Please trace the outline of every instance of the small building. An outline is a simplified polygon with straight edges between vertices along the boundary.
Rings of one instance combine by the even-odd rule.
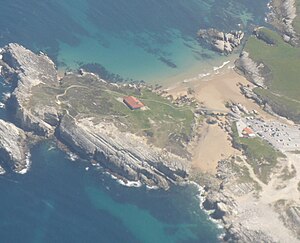
[[[246,137],[255,137],[256,136],[253,130],[249,127],[245,127],[242,132],[243,136]]]
[[[123,98],[123,102],[132,110],[137,110],[142,108],[143,106],[144,108],[144,104],[139,100],[135,97],[131,96],[128,96]]]

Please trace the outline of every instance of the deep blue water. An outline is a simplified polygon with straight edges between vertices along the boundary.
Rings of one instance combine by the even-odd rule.
[[[92,169],[85,171],[86,162],[82,161],[71,162],[67,157],[65,153],[55,148],[50,141],[36,146],[32,151],[32,170],[25,175],[8,174],[0,179],[0,189],[1,193],[0,212],[1,217],[0,226],[1,242],[134,242],[216,242],[217,231],[212,223],[208,222],[199,208],[199,203],[196,197],[197,188],[189,187],[180,188],[176,187],[167,192],[157,191],[150,191],[144,188],[129,188],[119,185],[107,175]]]
[[[254,24],[262,24],[267,1],[263,0],[252,1],[248,0],[91,0],[0,0],[0,46],[13,42],[18,42],[33,50],[42,50],[55,60],[59,68],[77,68],[81,65],[95,63],[99,64],[109,72],[128,78],[148,80],[160,80],[184,71],[192,66],[199,65],[199,70],[208,63],[212,65],[223,59],[197,43],[195,36],[199,28],[215,27],[223,30],[240,29],[244,30]],[[70,161],[65,153],[58,149],[53,142],[49,141],[38,145],[32,149],[32,168],[26,175],[18,175],[10,173],[0,177],[0,242],[160,242],[216,242],[220,231],[208,219],[205,213],[200,210],[197,190],[194,186],[174,187],[168,192],[143,188],[128,188],[121,185],[102,172],[94,169],[86,171],[87,161]],[[7,119],[5,110],[0,109],[0,119]],[[0,93],[8,92],[9,87],[0,85]]]

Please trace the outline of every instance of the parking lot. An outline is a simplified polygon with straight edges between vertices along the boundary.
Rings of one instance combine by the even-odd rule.
[[[300,126],[296,125],[287,125],[282,123],[276,122],[268,122],[256,119],[249,118],[244,120],[247,125],[253,129],[257,136],[261,137],[269,142],[275,147],[283,152],[300,150]]]

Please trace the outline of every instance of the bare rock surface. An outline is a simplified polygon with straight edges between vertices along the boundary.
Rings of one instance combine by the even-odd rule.
[[[243,51],[240,56],[235,63],[236,67],[237,70],[243,73],[247,79],[256,85],[260,87],[265,87],[265,84],[264,84],[266,80],[265,76],[269,75],[264,64],[262,63],[257,63],[253,60],[250,57],[248,52],[244,51]]]
[[[27,137],[24,131],[18,128],[11,123],[0,120],[0,158],[6,165],[11,167],[14,171],[23,173],[22,171],[27,169],[28,165],[29,153],[29,149],[27,145],[26,146],[26,141]],[[3,169],[1,172],[5,172]]]
[[[296,188],[299,180],[299,173],[294,177],[288,179],[288,184],[282,188],[283,180],[275,171],[269,184],[262,183],[253,171],[253,169],[246,161],[239,159],[239,161],[232,159],[220,161],[218,167],[217,177],[220,181],[219,189],[209,190],[206,199],[203,204],[204,208],[214,212],[210,215],[215,219],[220,221],[224,227],[226,233],[223,239],[230,242],[291,242],[295,243],[300,241],[299,223],[299,193]],[[299,155],[289,155],[283,166],[288,162],[296,166],[297,171],[299,168],[298,163]]]
[[[212,49],[216,51],[221,53],[228,54],[232,53],[234,49],[238,47],[241,43],[241,42],[244,37],[244,33],[241,31],[232,31],[228,33],[225,33],[212,28],[208,29],[200,29],[198,32],[198,36],[200,40],[203,40],[210,45],[211,45]]]
[[[16,87],[11,95],[9,107],[13,110],[15,119],[23,129],[33,130],[39,134],[48,134],[53,132],[54,128],[46,119],[41,119],[45,116],[52,116],[54,120],[58,121],[57,112],[50,107],[43,107],[38,112],[43,114],[35,115],[28,103],[32,95],[32,91],[36,86],[43,85],[58,85],[57,72],[54,64],[45,54],[40,54],[38,55],[20,45],[12,43],[2,49],[3,71],[4,77]]]
[[[282,34],[285,41],[290,43],[293,45],[299,45],[299,33],[296,33],[295,28],[294,30],[293,22],[297,15],[296,4],[295,0],[272,0],[269,4],[270,12],[268,15],[268,22],[270,23],[278,29]]]
[[[127,179],[135,181],[139,180],[150,186],[157,185],[162,188],[167,189],[170,182],[181,182],[186,177],[189,163],[185,160],[162,149],[154,147],[150,148],[145,141],[133,134],[121,132],[112,123],[102,122],[95,123],[92,118],[85,118],[77,120],[68,115],[65,115],[58,129],[58,137],[75,150],[85,154],[89,157],[94,159],[105,167]]]

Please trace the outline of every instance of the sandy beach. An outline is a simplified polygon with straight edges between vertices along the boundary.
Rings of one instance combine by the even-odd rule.
[[[208,109],[217,112],[226,113],[230,110],[225,106],[228,101],[239,103],[246,107],[249,110],[255,110],[259,112],[260,116],[267,118],[272,118],[269,114],[264,111],[253,101],[246,98],[240,91],[239,84],[248,85],[252,85],[249,81],[234,70],[232,61],[226,63],[220,68],[214,71],[208,70],[209,75],[201,76],[194,78],[182,80],[182,77],[188,74],[182,75],[173,78],[176,82],[171,85],[166,85],[166,91],[174,97],[179,97],[188,94],[188,90],[193,90],[193,95],[199,103],[200,103]],[[227,132],[217,125],[209,125],[205,122],[199,129],[200,139],[193,144],[191,152],[193,156],[192,162],[192,166],[202,172],[213,174],[215,174],[218,161],[236,155],[241,155],[241,152],[233,148]]]

